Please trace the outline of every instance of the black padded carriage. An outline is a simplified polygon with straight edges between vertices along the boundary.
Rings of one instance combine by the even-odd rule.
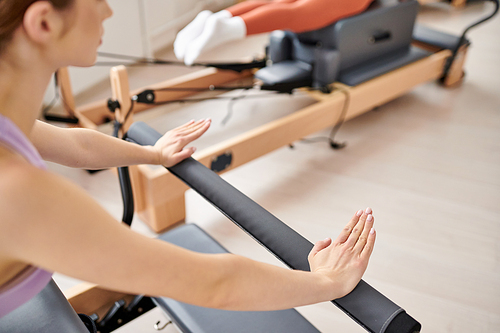
[[[268,57],[272,64],[257,71],[254,77],[262,82],[262,89],[289,92],[296,88],[307,86],[323,88],[336,81],[351,86],[355,86],[429,56],[432,52],[411,44],[416,41],[442,49],[448,49],[453,52],[443,71],[443,77],[446,77],[460,47],[469,44],[465,34],[472,28],[490,19],[497,14],[499,7],[499,0],[482,0],[494,2],[495,8],[491,14],[467,27],[461,36],[455,36],[437,31],[414,23],[419,9],[419,3],[415,0],[402,1],[392,0],[375,0],[367,10],[360,14],[340,20],[322,29],[297,34],[287,31],[275,31],[271,33],[267,53]]]
[[[282,86],[286,89],[303,86],[305,82],[316,87],[322,87],[337,81],[350,86],[354,86],[428,56],[432,53],[412,45],[412,35],[419,6],[417,1],[400,2],[385,0],[377,0],[365,12],[339,21],[319,30],[296,34],[290,32],[276,31],[271,34],[268,52],[272,65],[258,71],[254,76],[263,82],[264,89],[276,89]]]
[[[54,281],[52,279],[47,286],[42,291],[29,301],[0,319],[0,333],[54,333],[58,332],[73,333],[90,333],[73,309]]]
[[[238,332],[243,333],[267,332],[284,333],[296,332],[307,333],[319,333],[316,328],[294,309],[275,311],[231,311],[212,309],[191,305],[167,298],[157,297],[153,300],[161,307],[183,333],[193,333],[197,332],[204,333]],[[193,251],[212,254],[228,252],[221,245],[195,224],[188,224],[158,236],[160,239]]]

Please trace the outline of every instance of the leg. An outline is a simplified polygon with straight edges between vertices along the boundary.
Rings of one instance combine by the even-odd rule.
[[[319,29],[328,25],[342,18],[354,15],[359,13],[366,9],[372,0],[299,0],[291,4],[287,3],[275,3],[256,9],[241,16],[244,21],[247,28],[247,35],[251,35],[278,30],[290,30],[294,32],[301,32]]]
[[[241,15],[262,6],[268,5],[271,3],[290,3],[298,0],[276,0],[272,1],[266,0],[250,0],[235,5],[214,14],[210,10],[205,10],[199,13],[192,22],[179,32],[174,43],[174,53],[179,60],[184,58],[187,46],[202,33],[205,28],[208,19],[223,18],[228,18]]]
[[[197,15],[194,20],[190,22],[187,26],[180,31],[177,35],[173,45],[175,55],[178,59],[182,59],[184,57],[187,46],[190,42],[201,34],[205,25],[206,21],[212,14],[212,12],[208,10],[204,10]]]
[[[275,30],[290,30],[296,32],[302,32],[321,28],[338,20],[361,12],[366,9],[373,0],[300,0],[289,2],[285,1],[272,2],[254,9],[239,16],[208,19],[203,32],[186,48],[185,63],[190,65],[198,58],[200,54],[226,42],[242,39],[246,36],[256,34],[269,32]]]
[[[230,7],[225,10],[229,11],[232,15],[233,17],[236,16],[240,16],[262,6],[264,6],[276,3],[292,3],[298,0],[276,0],[272,1],[266,0],[249,0],[237,4]]]
[[[188,65],[192,65],[194,63],[201,53],[207,51],[227,42],[243,39],[246,35],[246,29],[244,21],[238,16],[227,18],[215,17],[215,14],[207,20],[205,27],[202,33],[187,46],[183,61]]]

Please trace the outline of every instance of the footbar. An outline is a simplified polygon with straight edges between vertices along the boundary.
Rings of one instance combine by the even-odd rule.
[[[248,197],[228,183],[214,172],[192,158],[188,158],[180,163],[167,169],[212,204],[234,223],[241,228],[284,263],[291,268],[306,271],[310,270],[307,258],[313,244]],[[409,315],[404,310],[363,280],[362,279],[352,292],[340,299],[332,300],[333,303],[369,332],[376,333],[415,333],[421,331],[421,324]],[[162,135],[143,122],[137,122],[132,125],[127,134],[127,140],[143,145],[153,145]]]

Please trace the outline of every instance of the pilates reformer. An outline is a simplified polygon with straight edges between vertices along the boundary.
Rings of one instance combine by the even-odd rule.
[[[166,298],[125,295],[100,289],[95,286],[85,287],[67,301],[53,280],[38,296],[0,320],[0,331],[12,333],[33,332],[46,333],[50,332],[101,333],[111,332],[146,312],[156,305],[162,309],[182,333],[258,332],[302,332],[320,332],[295,309],[261,312],[248,312],[217,310],[194,306]],[[191,187],[223,213],[227,217],[292,269],[309,270],[307,256],[314,245],[221,178],[214,172],[192,158],[188,158],[177,165],[169,168],[170,172]],[[420,333],[421,325],[401,308],[362,280],[350,294],[332,302],[370,333]],[[220,253],[227,252],[222,246],[195,224],[185,224],[158,236],[160,239],[194,251],[206,253]],[[130,225],[133,217],[134,204],[128,167],[118,169],[124,205],[123,222]],[[154,144],[162,135],[140,121],[131,126],[124,139],[144,145]],[[107,306],[107,313],[98,316],[94,311],[103,306]],[[156,330],[163,329],[156,323]]]
[[[13,332],[28,332],[32,331],[43,332],[65,331],[82,333],[88,331],[81,323],[79,318],[65,300],[63,296],[54,283],[50,283],[44,291],[23,308],[24,313],[14,319],[13,326],[1,326],[10,324],[5,321],[0,323],[0,331]],[[375,328],[379,325],[382,317],[370,318],[365,321],[364,313],[358,313],[359,307],[353,295],[350,300],[346,301],[347,305],[338,304],[344,311],[370,332],[376,332]],[[401,325],[412,326],[408,332],[420,331],[420,325],[414,321],[409,319],[407,314],[401,309],[388,300],[383,300],[383,304],[388,304],[390,309],[396,309],[397,315],[388,317],[388,325],[380,327],[380,332],[390,332],[394,325]],[[80,293],[69,299],[74,308],[84,308],[89,305],[87,301],[90,295],[100,295],[96,298],[108,300],[115,299],[117,294],[103,290],[96,286],[89,288],[86,292]],[[107,318],[114,318],[113,313],[126,311],[133,312],[137,303],[131,302],[125,307],[123,301],[114,308],[116,312],[109,312]],[[171,174],[180,175],[188,183],[190,177],[187,171],[188,176],[183,175],[182,166],[176,171],[171,170]],[[364,294],[365,285],[363,281],[355,290]],[[188,164],[198,165],[194,169],[202,167],[196,163],[189,161]],[[380,300],[380,295],[374,291],[375,299]],[[404,332],[404,330],[396,327],[394,332]],[[368,286],[368,290],[373,293],[372,288]],[[144,298],[132,298],[139,301]],[[467,44],[466,43],[460,45],[461,48]],[[207,193],[202,195],[208,197]],[[436,42],[435,47],[439,48]],[[373,319],[374,323],[369,321]]]
[[[114,67],[111,71],[113,98],[109,101],[98,102],[79,108],[75,108],[67,71],[60,70],[60,84],[65,106],[76,116],[81,126],[95,128],[113,118],[119,122],[125,132],[132,122],[132,114],[163,104],[182,100],[200,91],[220,88],[228,90],[220,85],[252,77],[261,90],[289,93],[298,90],[306,91],[317,103],[199,153],[197,159],[203,164],[220,173],[230,170],[267,153],[321,130],[360,115],[404,94],[420,84],[437,79],[445,86],[459,85],[464,76],[463,67],[470,42],[465,36],[469,29],[493,17],[498,11],[498,0],[491,0],[496,7],[492,14],[468,27],[461,36],[446,34],[414,23],[419,6],[417,1],[398,2],[390,1],[379,1],[364,13],[341,20],[330,26],[316,31],[300,34],[278,31],[271,34],[267,49],[268,63],[265,67],[262,61],[251,62],[256,72],[241,64],[233,70],[209,68],[175,79],[130,92],[127,75],[124,67]],[[131,167],[137,213],[154,231],[159,232],[184,219],[184,193],[188,188],[165,170],[152,170],[146,166]]]

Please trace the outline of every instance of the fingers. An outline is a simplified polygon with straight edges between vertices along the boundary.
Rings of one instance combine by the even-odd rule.
[[[210,125],[211,121],[210,119],[205,119],[203,120],[195,121],[193,120],[173,130],[178,136],[185,136],[197,131],[201,128],[202,128],[206,127]]]
[[[367,230],[370,230],[373,225],[373,217],[371,214],[371,209],[367,208],[364,213],[360,217],[358,222],[355,226],[345,243],[348,247],[354,248],[354,247],[357,243],[359,241],[360,237],[365,230],[367,225],[369,225],[369,229]]]
[[[368,214],[365,221],[362,232],[361,233],[359,237],[356,241],[354,247],[355,252],[361,253],[367,244],[369,237],[374,229],[373,230],[374,219],[372,215]]]
[[[194,147],[191,147],[184,149],[177,153],[173,155],[171,160],[172,164],[173,165],[174,165],[191,156],[196,150],[196,148]]]
[[[356,212],[347,225],[346,225],[337,238],[334,243],[337,244],[343,244],[360,252],[364,250],[365,245],[371,241],[373,246],[372,235],[374,232],[373,227],[374,219],[372,213],[372,209],[369,207],[364,210],[360,210]],[[328,246],[333,242],[328,237],[326,240],[317,242],[311,251],[309,257],[313,256]],[[328,244],[324,245],[326,241]]]
[[[308,257],[311,258],[312,258],[318,253],[329,246],[332,242],[333,241],[329,238],[325,238],[327,239],[316,242],[314,246],[310,252]]]
[[[357,244],[359,239],[361,238],[360,245],[361,248],[366,244],[369,232],[373,226],[374,219],[372,213],[372,209],[369,207],[364,210],[360,210],[353,216],[348,224],[344,228],[339,235],[335,241],[336,244],[341,244],[345,243],[348,247],[353,247]]]
[[[158,154],[160,164],[166,167],[170,167],[189,157],[194,153],[195,149],[194,147],[185,148],[186,145],[197,139],[207,131],[211,123],[211,119],[204,119],[206,120],[191,121],[168,132],[161,138],[157,141],[154,147]]]
[[[190,120],[190,121],[174,129],[175,130],[182,130],[193,125],[195,122],[195,120]]]
[[[363,210],[359,210],[351,219],[350,221],[344,228],[339,235],[335,241],[335,243],[343,243],[347,240],[353,229],[356,225],[358,222],[364,211]]]
[[[185,135],[184,140],[188,142],[190,142],[197,139],[198,138],[206,132],[210,126],[211,122],[211,120],[204,120],[195,126],[191,127],[189,132],[183,134]]]
[[[362,250],[360,255],[361,257],[366,259],[370,257],[372,253],[373,250],[376,237],[376,233],[375,229],[371,228],[368,234],[368,237],[367,242],[363,249]]]
[[[172,131],[175,139],[174,139],[177,145],[178,149],[182,149],[184,146],[197,139],[207,131],[211,124],[211,120],[207,119],[208,120],[202,120],[195,122],[191,122]]]

